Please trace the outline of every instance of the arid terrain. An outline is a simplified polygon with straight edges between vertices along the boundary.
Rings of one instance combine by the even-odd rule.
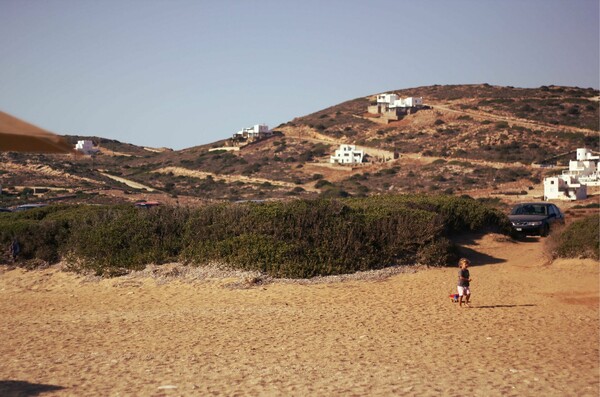
[[[95,204],[130,203],[140,200],[158,201],[167,204],[196,205],[211,201],[261,200],[324,196],[331,197],[359,196],[414,192],[461,194],[501,198],[519,194],[531,200],[543,197],[540,190],[544,176],[560,174],[574,156],[576,148],[585,147],[595,153],[600,152],[598,137],[600,114],[597,89],[572,87],[544,86],[537,88],[519,88],[477,84],[421,87],[391,91],[402,97],[412,96],[421,97],[426,106],[400,120],[387,123],[366,110],[376,97],[371,95],[347,101],[289,121],[278,126],[272,126],[273,136],[254,142],[234,142],[229,135],[218,141],[181,150],[155,149],[98,137],[66,136],[73,145],[79,139],[91,139],[98,150],[93,156],[43,155],[16,153],[0,153],[0,181],[4,194],[0,196],[0,207],[9,207],[28,202],[90,203]],[[353,144],[366,153],[366,161],[360,165],[342,166],[330,164],[330,157],[341,144]]]
[[[372,272],[306,280],[274,280],[261,274],[232,271],[215,265],[191,267],[176,263],[147,266],[145,270],[107,279],[67,272],[65,262],[50,266],[39,260],[34,271],[0,264],[0,396],[157,396],[222,395],[517,396],[599,396],[600,355],[599,265],[590,259],[549,259],[551,237],[514,240],[494,232],[482,236],[447,236],[459,244],[462,255],[472,260],[473,308],[460,308],[448,298],[456,289],[457,268],[394,267]],[[530,89],[481,85],[423,87],[392,91],[402,96],[422,96],[427,107],[388,124],[366,112],[374,96],[357,98],[274,127],[274,136],[233,149],[230,139],[180,150],[147,148],[98,137],[66,136],[72,144],[81,139],[92,139],[100,152],[92,156],[41,155],[26,153],[0,153],[0,207],[14,208],[24,203],[121,204],[146,200],[168,205],[201,206],[213,202],[325,197],[361,197],[392,193],[441,193],[481,198],[504,211],[514,202],[542,200],[544,176],[560,174],[580,146],[600,153],[598,91],[587,88],[553,86]],[[598,212],[599,187],[589,187],[587,201],[557,202],[569,222]],[[328,157],[343,143],[356,145],[367,153],[369,161],[355,166],[331,165]]]
[[[572,259],[549,262],[543,253],[546,239],[530,238],[519,243],[497,234],[463,239],[463,254],[473,260],[472,275],[473,308],[460,308],[447,297],[455,291],[456,268],[420,268],[415,270],[375,272],[328,279],[289,281],[262,280],[252,275],[213,270],[183,268],[175,264],[113,279],[96,279],[61,271],[58,267],[33,271],[3,268],[0,277],[0,357],[0,394],[4,396],[39,395],[137,395],[156,396],[179,395],[255,395],[559,396],[597,396],[599,392],[599,269],[596,261]]]

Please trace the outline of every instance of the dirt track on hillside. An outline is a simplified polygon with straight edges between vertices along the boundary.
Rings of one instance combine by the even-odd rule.
[[[64,272],[55,268],[38,271],[4,270],[0,276],[0,358],[0,395],[34,395],[32,391],[49,391],[43,396],[120,395],[166,396],[171,395],[264,395],[551,396],[597,396],[599,391],[599,315],[598,311],[599,281],[598,264],[588,260],[565,260],[549,264],[542,253],[543,241],[513,242],[495,234],[465,242],[464,254],[474,261],[471,269],[474,308],[459,309],[447,296],[454,291],[457,268],[425,269],[389,277],[357,277],[344,282],[281,282],[258,284],[259,279],[237,274],[188,276],[178,265],[146,272],[162,274],[162,278],[131,276],[99,281]]]
[[[155,189],[145,185],[130,180],[122,177],[117,176],[102,172],[97,172],[101,175],[117,181],[135,189],[142,190],[146,190],[150,192],[156,191],[155,190]]]
[[[165,174],[171,173],[177,176],[186,176],[204,179],[209,177],[218,180],[222,180],[228,183],[238,182],[259,184],[268,183],[277,186],[292,188],[299,186],[294,183],[270,179],[230,174],[232,175],[219,174],[208,172],[192,170],[181,167],[168,166],[154,171],[155,172]],[[317,191],[319,190],[309,186],[303,185],[303,189],[311,191]]]
[[[464,115],[467,115],[479,119],[489,119],[499,121],[505,121],[513,125],[534,129],[543,128],[552,130],[556,130],[558,128],[571,132],[583,133],[588,135],[592,134],[597,135],[599,132],[588,129],[562,125],[558,126],[535,121],[518,118],[499,115],[487,112],[468,110],[463,110],[455,109],[451,107],[437,104],[427,104],[434,110],[442,111]]]

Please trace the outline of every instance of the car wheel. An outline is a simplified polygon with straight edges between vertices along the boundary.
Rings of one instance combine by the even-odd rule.
[[[540,234],[543,238],[544,237],[548,236],[550,229],[548,224],[546,223],[542,226]]]

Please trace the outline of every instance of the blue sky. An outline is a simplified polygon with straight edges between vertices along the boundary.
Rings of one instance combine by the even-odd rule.
[[[58,134],[101,136],[139,145],[180,149],[225,139],[241,128],[264,122],[272,127],[343,101],[389,90],[436,84],[460,84],[483,83],[521,87],[537,87],[550,84],[600,88],[599,0],[372,0],[269,0],[241,1],[27,0],[0,0],[0,109]]]

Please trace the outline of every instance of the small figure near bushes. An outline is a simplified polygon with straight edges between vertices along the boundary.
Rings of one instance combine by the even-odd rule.
[[[15,262],[20,252],[20,245],[17,239],[15,237],[11,242],[9,247],[9,251],[11,262]]]
[[[470,307],[470,280],[471,282],[470,274],[468,268],[470,264],[469,260],[465,258],[461,258],[459,261],[458,286],[457,287],[459,298],[459,307],[462,307],[463,301],[463,296],[466,296],[465,301],[465,306]]]

